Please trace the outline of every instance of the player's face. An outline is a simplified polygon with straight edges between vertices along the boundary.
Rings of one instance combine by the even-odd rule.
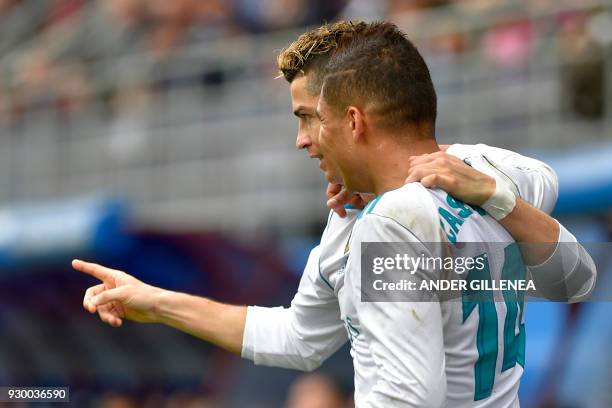
[[[320,97],[316,112],[320,122],[319,143],[320,160],[324,164],[326,176],[329,181],[339,178],[349,191],[359,191],[356,184],[351,181],[359,177],[357,173],[358,169],[356,151],[353,141],[352,133],[348,118],[330,107],[323,98]]]
[[[291,82],[291,90],[292,106],[293,112],[298,119],[298,130],[296,144],[296,148],[306,150],[310,158],[319,159],[321,170],[325,173],[328,180],[333,183],[340,183],[341,179],[337,174],[327,167],[325,161],[321,160],[321,156],[319,148],[319,139],[320,121],[316,114],[316,110],[319,98],[318,94],[315,96],[311,95],[307,88],[308,77],[305,75],[300,75]]]

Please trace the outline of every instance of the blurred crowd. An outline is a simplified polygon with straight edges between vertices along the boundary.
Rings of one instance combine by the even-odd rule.
[[[185,78],[177,78],[179,72],[190,71],[188,86],[217,85],[231,79],[232,69],[220,69],[217,61],[201,61],[201,67],[194,68],[180,58],[179,52],[192,45],[201,48],[217,39],[315,25],[338,18],[392,19],[409,32],[424,25],[434,34],[421,46],[430,54],[459,55],[471,49],[483,49],[489,61],[502,66],[524,65],[537,46],[537,38],[543,34],[556,33],[564,59],[570,63],[570,72],[565,73],[566,87],[571,94],[567,99],[577,113],[590,118],[602,117],[604,109],[602,86],[605,49],[612,43],[612,16],[603,10],[561,12],[545,25],[525,18],[524,13],[538,13],[559,6],[559,2],[544,0],[530,2],[503,0],[390,0],[373,2],[368,0],[172,0],[0,0],[0,123],[18,125],[29,111],[50,107],[62,118],[81,115],[85,107],[97,102],[103,114],[112,115],[125,110],[138,111],[144,109],[152,93],[173,85],[185,86]],[[442,5],[445,12],[423,21],[413,18],[420,10]],[[494,21],[492,27],[480,27],[483,21]],[[577,56],[586,63],[573,64]],[[475,29],[464,29],[466,20]]]
[[[60,111],[68,114],[81,109],[93,95],[111,99],[111,109],[131,104],[143,98],[141,83],[150,81],[152,77],[164,79],[163,73],[155,72],[168,68],[177,49],[191,45],[242,34],[258,33],[316,23],[334,17],[342,6],[342,1],[304,0],[209,0],[205,1],[193,0],[0,0],[0,110],[18,116],[23,109],[52,104]],[[203,81],[213,82],[217,80],[214,73],[204,72]],[[146,55],[145,60],[125,61],[121,57]]]

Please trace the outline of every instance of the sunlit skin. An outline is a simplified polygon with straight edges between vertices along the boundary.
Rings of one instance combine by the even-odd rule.
[[[348,109],[342,112],[338,112],[330,107],[323,99],[319,98],[316,113],[320,121],[319,142],[319,149],[331,174],[339,175],[345,186],[349,191],[368,192],[374,191],[369,187],[372,183],[367,166],[367,158],[362,156],[368,153],[359,147],[366,142],[363,136],[363,128],[356,128],[362,124],[363,120],[356,120],[355,115],[362,116],[362,111],[354,109]]]
[[[296,141],[296,147],[301,150],[306,150],[310,158],[319,160],[321,169],[330,183],[341,183],[341,179],[338,174],[327,168],[319,150],[318,141],[320,126],[320,121],[316,114],[316,110],[319,99],[319,95],[312,96],[307,88],[308,77],[304,75],[300,75],[293,80],[290,87],[291,91],[292,107],[293,113],[298,119],[298,129]]]
[[[296,147],[301,150],[305,150],[311,159],[318,159],[320,168],[325,174],[326,179],[331,183],[327,192],[328,199],[342,203],[336,211],[344,212],[343,204],[346,203],[361,207],[374,196],[366,195],[362,196],[349,194],[346,189],[341,188],[342,179],[340,175],[331,168],[327,166],[320,153],[319,144],[320,121],[316,113],[316,110],[319,99],[319,95],[312,95],[307,88],[308,80],[308,75],[299,75],[291,82],[290,88],[293,114],[298,118],[298,129],[296,141]],[[334,207],[330,202],[328,202],[328,206]]]
[[[377,195],[401,187],[410,173],[409,158],[413,156],[434,153],[440,150],[434,138],[427,136],[427,126],[406,126],[395,129],[385,129],[378,126],[378,119],[372,112],[372,106],[349,106],[341,109],[330,106],[321,96],[315,112],[321,121],[318,148],[321,156],[332,174],[339,174],[349,191],[370,192]]]

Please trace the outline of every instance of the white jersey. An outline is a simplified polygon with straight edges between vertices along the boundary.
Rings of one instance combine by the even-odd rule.
[[[417,302],[419,294],[407,292],[403,299],[408,302],[362,302],[362,273],[367,273],[367,266],[361,266],[361,243],[366,242],[412,242],[402,251],[416,259],[421,252],[419,243],[444,242],[448,240],[452,245],[467,242],[482,243],[491,242],[504,243],[494,246],[474,245],[461,255],[475,258],[483,255],[482,250],[486,249],[486,279],[499,281],[503,274],[516,273],[516,268],[524,268],[517,248],[508,232],[490,216],[455,199],[440,189],[426,189],[419,183],[413,183],[382,195],[368,205],[355,224],[350,242],[350,253],[338,294],[342,319],[348,327],[352,346],[351,352],[355,368],[355,398],[357,406],[372,407],[428,406],[467,407],[518,407],[518,388],[524,362],[524,305],[520,302],[504,302],[500,292],[498,298],[480,302],[455,300],[446,302]],[[444,253],[440,245],[429,255],[443,259]],[[435,281],[438,276],[425,277]],[[445,396],[440,395],[445,388]]]
[[[422,327],[426,336],[417,336],[400,327],[400,333],[381,342],[379,337],[391,332],[384,319],[368,318],[379,313],[385,315],[402,312],[398,305],[377,303],[364,304],[355,298],[359,283],[350,279],[343,267],[347,261],[347,243],[360,211],[350,209],[343,219],[331,212],[320,244],[311,253],[297,292],[289,308],[249,307],[244,334],[242,356],[258,364],[308,370],[315,369],[351,337],[355,369],[355,398],[358,406],[411,406],[432,406],[436,401],[423,402],[423,398],[432,398],[426,385],[436,384],[439,402],[448,401],[448,406],[516,406],[524,340],[523,310],[518,304],[513,334],[517,352],[510,357],[504,357],[503,336],[495,336],[496,354],[494,359],[489,336],[484,347],[477,344],[481,313],[476,306],[459,325],[460,308],[448,310],[433,303],[420,303],[412,315],[433,317],[432,323]],[[542,163],[511,152],[482,145],[472,146],[453,145],[448,151],[462,159],[470,159],[473,167],[490,175],[499,175],[500,169],[516,187],[517,193],[525,200],[548,212],[554,207],[557,193],[556,175]],[[411,196],[403,196],[404,189],[389,193],[369,210],[373,211],[359,221],[365,224],[372,222],[372,228],[358,228],[352,239],[385,240],[390,232],[397,235],[406,232],[397,226],[415,222],[393,214],[381,221],[374,217],[385,217],[378,212],[391,208],[387,205],[397,197],[416,203]],[[420,198],[430,197],[425,212],[437,222],[414,224],[414,239],[444,240],[448,232],[440,228],[436,205],[449,209],[443,192],[425,189],[416,184],[405,188],[418,190]],[[504,230],[487,216],[483,217],[475,213],[464,223],[456,238],[462,240],[473,240],[470,235],[479,231],[480,225],[492,223],[500,240],[512,242]],[[503,302],[495,311],[498,334],[513,332],[504,328],[507,314]],[[487,361],[484,369],[477,372],[477,361]],[[490,233],[478,240],[496,241]],[[438,359],[440,347],[444,352],[446,361]],[[404,343],[405,339],[411,339],[410,348]],[[494,373],[490,368],[495,358]],[[489,309],[484,316],[493,315]],[[517,362],[508,369],[510,362]],[[403,401],[395,405],[391,401]]]

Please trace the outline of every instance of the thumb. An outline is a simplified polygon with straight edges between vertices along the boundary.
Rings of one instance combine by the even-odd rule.
[[[420,182],[424,187],[429,188],[435,187],[440,180],[442,179],[435,174],[430,174],[430,175],[423,177]]]
[[[415,172],[411,170],[409,174],[404,181],[404,184],[406,184],[414,182],[419,181],[419,179]]]
[[[91,299],[91,303],[96,306],[101,306],[110,302],[115,301],[123,301],[127,297],[128,287],[124,286],[108,290],[107,290],[95,296]]]

